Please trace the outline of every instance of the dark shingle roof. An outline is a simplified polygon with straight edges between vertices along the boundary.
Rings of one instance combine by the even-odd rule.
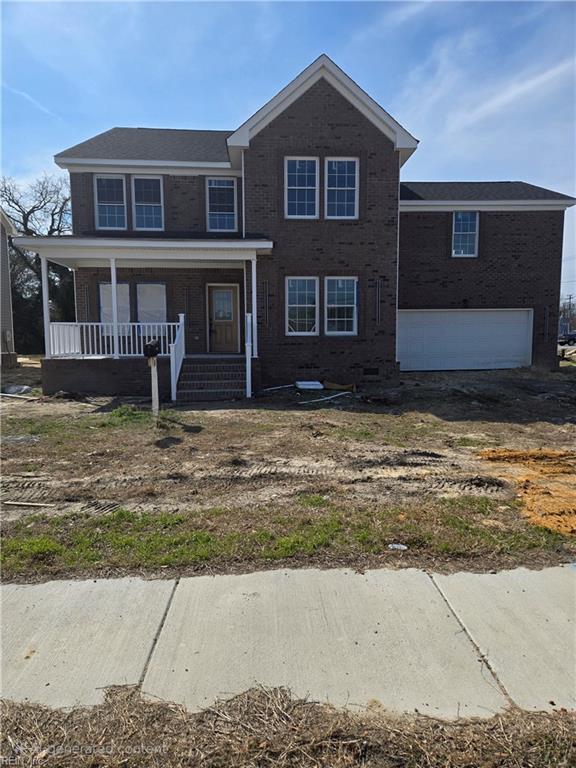
[[[444,201],[466,201],[481,200],[486,201],[527,200],[571,200],[570,196],[519,181],[501,181],[497,182],[401,182],[400,200]]]
[[[113,128],[109,130],[59,153],[56,158],[70,158],[132,160],[181,161],[227,162],[229,158],[226,140],[233,131],[190,130],[143,128]]]

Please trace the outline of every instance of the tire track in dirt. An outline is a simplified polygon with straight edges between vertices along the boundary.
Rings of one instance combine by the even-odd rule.
[[[352,493],[377,499],[396,496],[435,495],[439,496],[482,495],[510,497],[509,484],[498,478],[482,475],[477,472],[478,462],[464,453],[457,462],[453,453],[410,450],[393,450],[376,447],[372,450],[348,454],[345,459],[306,457],[261,460],[233,457],[215,466],[190,462],[179,465],[177,472],[172,468],[149,468],[141,473],[121,476],[106,474],[59,480],[46,475],[32,478],[19,475],[4,477],[4,497],[12,501],[50,503],[55,507],[32,510],[55,514],[104,514],[122,506],[157,509],[161,507],[199,507],[205,502],[213,506],[233,501],[237,504],[267,502],[273,494],[288,496],[301,492],[318,492],[318,484],[348,487]],[[31,513],[31,508],[11,506],[6,519],[14,519]]]

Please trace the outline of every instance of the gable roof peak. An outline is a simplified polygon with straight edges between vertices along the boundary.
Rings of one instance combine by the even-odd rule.
[[[326,54],[322,53],[312,63],[237,129],[228,139],[229,148],[244,149],[248,147],[252,138],[287,108],[320,79],[324,78],[330,84],[393,142],[395,147],[400,153],[402,164],[417,149],[418,141],[358,85]]]

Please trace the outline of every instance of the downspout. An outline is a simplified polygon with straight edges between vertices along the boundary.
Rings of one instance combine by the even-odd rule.
[[[244,148],[241,151],[241,163],[242,185],[242,238],[245,239],[245,190],[244,167]]]
[[[396,322],[395,345],[395,361],[399,366],[398,351],[398,339],[399,317],[399,270],[400,266],[399,261],[399,250],[400,228],[400,204],[401,184],[400,180],[401,166],[401,153],[398,151],[398,181],[397,204],[397,228],[396,273]]]

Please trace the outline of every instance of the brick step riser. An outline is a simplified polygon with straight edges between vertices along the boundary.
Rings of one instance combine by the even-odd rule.
[[[178,378],[178,387],[185,385],[201,386],[204,383],[218,383],[229,382],[233,383],[234,387],[242,387],[246,380],[246,376],[232,376],[228,375],[216,376],[205,375],[203,376],[182,376]]]
[[[227,368],[184,368],[184,366],[181,370],[181,374],[207,374],[211,373],[218,374],[229,374],[245,373],[245,367]]]
[[[196,384],[187,382],[179,385],[178,389],[178,393],[191,392],[197,392],[219,390],[232,390],[245,391],[245,386],[241,382],[233,381],[219,381],[217,382],[205,382]]]
[[[179,377],[179,382],[189,381],[191,382],[214,381],[232,380],[237,381],[245,380],[245,373],[226,373],[218,373],[184,374]]]
[[[244,392],[231,391],[226,393],[220,392],[205,392],[192,395],[190,394],[182,395],[178,394],[177,401],[179,403],[206,402],[225,401],[242,399],[246,396]]]
[[[193,376],[196,379],[202,378],[203,376],[210,379],[214,376],[229,376],[234,379],[238,376],[246,376],[246,371],[180,371],[180,376],[184,376],[189,377]]]

